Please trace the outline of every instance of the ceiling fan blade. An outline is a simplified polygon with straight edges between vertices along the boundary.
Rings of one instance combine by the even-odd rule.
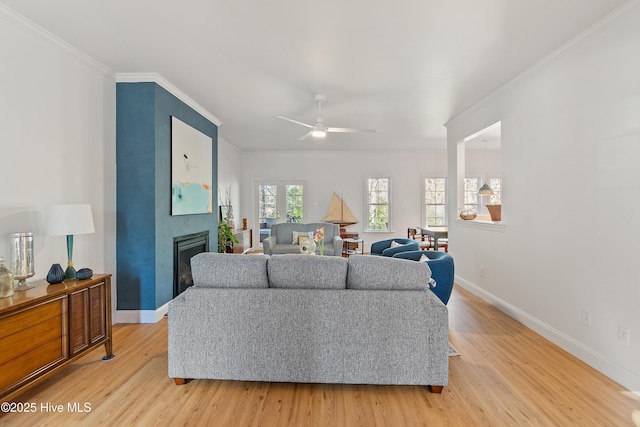
[[[374,129],[367,129],[345,128],[341,128],[329,127],[328,129],[327,127],[327,132],[340,133],[340,132],[345,133],[356,133],[360,132],[369,133],[374,133],[378,132]]]
[[[312,132],[311,131],[309,132],[303,136],[297,139],[299,140],[299,141],[307,139],[310,135],[311,137]]]
[[[304,126],[309,128],[313,128],[313,125],[310,125],[299,121],[282,116],[276,116],[276,117],[293,123]]]

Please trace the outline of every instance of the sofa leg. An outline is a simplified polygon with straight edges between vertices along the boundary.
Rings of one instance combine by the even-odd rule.
[[[440,394],[442,392],[443,388],[443,386],[430,385],[429,387],[432,393],[436,393]]]
[[[174,381],[176,385],[185,385],[188,381],[188,379],[182,378],[174,378]]]

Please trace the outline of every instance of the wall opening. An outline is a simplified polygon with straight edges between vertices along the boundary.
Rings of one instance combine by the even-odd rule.
[[[502,143],[501,130],[501,121],[464,138],[458,145],[458,173],[457,178],[458,198],[457,202],[458,214],[462,212],[475,212],[477,216],[471,221],[484,222],[501,222],[501,217],[493,217],[489,210],[501,212],[503,195],[502,188],[502,177],[501,154]]]

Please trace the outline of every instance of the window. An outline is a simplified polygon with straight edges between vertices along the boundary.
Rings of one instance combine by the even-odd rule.
[[[386,231],[390,230],[390,178],[368,178],[367,183],[367,210],[368,214],[367,223],[367,231]]]
[[[483,196],[489,198],[489,200],[485,199],[477,193],[480,185],[481,179],[476,177],[473,178],[465,178],[464,187],[464,210],[472,210],[477,213],[481,213],[482,207],[480,204],[482,202],[494,205],[501,204],[501,178],[490,178],[485,181],[493,191],[495,193],[490,196]]]
[[[477,213],[479,212],[478,208],[479,198],[478,194],[479,184],[479,178],[465,178],[464,183],[464,210],[472,211]]]
[[[429,226],[444,226],[447,224],[446,217],[446,178],[424,178],[424,212],[423,223]]]
[[[286,221],[289,223],[303,223],[303,185],[294,184],[292,185],[286,185],[285,207],[286,213]]]
[[[255,197],[256,221],[255,227],[260,230],[260,242],[270,235],[271,226],[276,223],[286,222],[299,223],[304,223],[304,181],[256,181]]]
[[[261,222],[265,221],[267,219],[275,219],[279,216],[277,208],[277,185],[265,184],[258,186],[258,200],[259,212],[258,216]]]
[[[494,194],[490,196],[490,204],[497,205],[497,204],[501,204],[501,178],[489,178],[488,183],[488,184],[491,188],[493,190]]]

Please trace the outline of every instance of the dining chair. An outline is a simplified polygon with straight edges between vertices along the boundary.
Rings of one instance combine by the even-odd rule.
[[[430,237],[422,235],[417,228],[409,227],[407,233],[407,238],[419,241],[419,245],[421,250],[425,250],[434,248],[434,242]]]
[[[448,253],[448,238],[439,238],[438,241],[438,250],[444,249],[445,250],[443,251]],[[430,248],[435,248],[435,245],[434,238],[430,236],[427,236],[428,239],[430,243]]]

